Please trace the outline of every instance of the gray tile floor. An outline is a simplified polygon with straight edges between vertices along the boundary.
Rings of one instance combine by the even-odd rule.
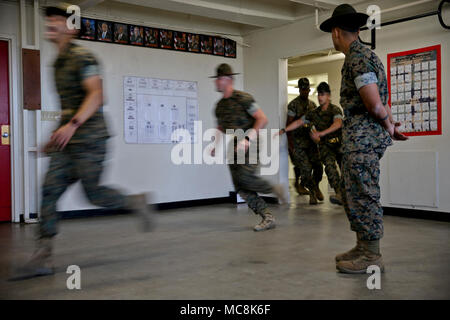
[[[164,211],[157,214],[157,227],[152,233],[140,233],[136,220],[130,216],[113,216],[61,221],[61,234],[55,240],[55,263],[58,271],[54,276],[37,278],[16,282],[7,281],[14,267],[24,262],[33,251],[33,232],[37,225],[0,224],[0,299],[450,299],[450,223],[385,216],[385,236],[382,242],[382,251],[387,269],[381,278],[381,290],[369,290],[366,286],[368,275],[347,275],[336,273],[334,255],[353,247],[355,234],[350,231],[343,209],[328,202],[315,206],[308,206],[308,196],[295,196],[289,206],[271,206],[278,222],[277,229],[255,234],[251,228],[259,221],[244,205],[228,204]],[[78,265],[81,269],[81,290],[67,290],[66,283],[68,276],[65,269],[70,265]]]

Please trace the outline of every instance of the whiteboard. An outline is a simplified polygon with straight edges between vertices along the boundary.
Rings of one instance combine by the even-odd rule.
[[[390,199],[389,203],[393,205],[403,205],[417,207],[429,207],[436,208],[440,205],[438,196],[439,192],[438,159],[438,152],[432,151],[414,151],[409,151],[388,152],[389,179]]]
[[[124,98],[124,134],[125,142],[134,144],[159,143],[178,143],[180,136],[172,140],[172,133],[178,129],[185,129],[191,134],[191,143],[195,143],[194,134],[194,121],[198,121],[198,87],[196,81],[172,80],[145,77],[125,76],[123,80]]]

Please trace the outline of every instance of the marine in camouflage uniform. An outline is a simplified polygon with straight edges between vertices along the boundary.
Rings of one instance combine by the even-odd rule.
[[[387,147],[393,143],[391,137],[400,140],[407,139],[398,130],[398,123],[394,124],[390,110],[386,105],[388,101],[388,92],[386,76],[382,62],[375,53],[365,46],[358,40],[359,28],[366,24],[368,16],[362,13],[357,13],[353,7],[346,3],[335,8],[331,18],[321,24],[320,29],[326,32],[331,32],[334,45],[337,50],[343,52],[346,56],[342,69],[341,96],[340,103],[344,110],[345,118],[342,131],[343,139],[343,149],[342,170],[344,195],[344,207],[350,222],[351,229],[357,233],[357,245],[349,251],[336,256],[336,267],[340,272],[351,273],[365,273],[369,265],[378,265],[383,272],[384,266],[380,252],[379,241],[383,235],[383,212],[380,202],[380,192],[379,181],[380,171],[379,162]]]
[[[331,91],[327,83],[323,82],[318,85],[317,91],[322,105],[309,112],[303,117],[304,123],[312,125],[314,129],[311,133],[312,137],[317,136],[317,140],[321,162],[324,164],[329,183],[336,192],[336,197],[330,197],[331,202],[338,204],[342,204],[341,180],[337,164],[341,167],[342,152],[341,154],[342,131],[341,131],[343,115],[341,108],[331,103],[329,99]],[[316,139],[312,138],[313,142]]]
[[[114,189],[99,185],[106,153],[106,144],[109,137],[101,106],[102,92],[99,64],[92,54],[87,50],[72,42],[73,33],[66,27],[67,10],[63,7],[46,7],[46,13],[47,35],[52,42],[58,44],[59,54],[54,64],[54,75],[57,91],[60,97],[62,114],[60,126],[54,133],[44,150],[50,158],[50,164],[44,180],[40,215],[39,221],[37,249],[22,271],[27,276],[53,274],[53,269],[50,259],[52,255],[52,239],[58,232],[58,215],[56,209],[57,201],[70,185],[80,180],[88,198],[93,204],[110,209],[125,209],[131,213],[138,213],[144,224],[144,228],[148,228],[147,205],[145,194],[126,196]]]
[[[259,169],[259,160],[257,156],[255,161],[250,161],[251,158],[249,149],[246,150],[244,163],[240,163],[238,158],[239,153],[236,149],[240,143],[245,143],[246,138],[235,136],[230,141],[227,150],[231,152],[231,157],[232,163],[229,163],[229,168],[236,191],[247,203],[250,209],[256,214],[262,216],[262,221],[254,227],[254,231],[261,231],[273,228],[275,227],[275,220],[266,203],[257,193],[265,194],[274,193],[280,198],[281,202],[285,202],[283,187],[279,185],[273,185],[256,174]],[[254,128],[257,115],[263,119],[266,118],[251,95],[247,93],[233,89],[232,84],[232,77],[234,74],[230,66],[226,64],[221,64],[217,69],[217,75],[211,78],[217,78],[216,85],[219,91],[224,93],[224,97],[216,104],[215,113],[219,130],[226,133],[229,130],[241,130],[246,131]],[[257,136],[252,139],[246,139],[252,144],[257,142]]]
[[[80,180],[88,198],[94,205],[115,209],[125,207],[125,196],[113,189],[103,186],[99,186],[100,177],[103,170],[103,163],[106,153],[106,143],[109,136],[101,108],[82,125],[78,128],[65,148],[61,151],[50,152],[50,164],[44,181],[40,220],[40,237],[52,237],[57,234],[57,224],[58,218],[56,210],[56,202],[71,184]],[[82,85],[83,80],[100,74],[99,65],[93,55],[84,48],[70,42],[65,49],[61,52],[54,64],[54,74],[57,90],[60,97],[62,114],[60,126],[70,122],[77,112],[86,97],[86,93]]]
[[[299,170],[302,183],[310,191],[310,204],[318,204],[317,200],[323,200],[323,196],[319,188],[319,184],[322,178],[323,172],[323,167],[320,158],[317,146],[311,139],[309,135],[310,127],[304,126],[293,131],[291,135],[288,134],[289,143],[292,143],[292,149],[290,150],[291,160],[295,168]],[[288,104],[288,114],[287,127],[291,122],[303,117],[308,112],[313,110],[317,107],[314,102],[300,95]],[[300,90],[309,90],[309,80],[305,78],[301,78],[298,83]]]
[[[343,170],[344,184],[347,195],[346,207],[352,230],[357,232],[361,240],[380,240],[383,236],[383,213],[380,201],[379,176],[380,172],[379,162],[387,147],[392,145],[392,140],[387,131],[368,112],[358,92],[363,86],[373,83],[378,85],[380,97],[383,105],[387,105],[388,97],[387,81],[384,68],[379,58],[368,48],[356,40],[351,44],[349,53],[346,57],[342,70],[341,97],[340,103],[343,107],[346,116],[343,128]]]

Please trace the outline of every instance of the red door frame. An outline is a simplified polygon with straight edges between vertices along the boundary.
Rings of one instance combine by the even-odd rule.
[[[7,145],[2,145],[0,142],[0,221],[12,221],[11,207],[11,144]],[[9,68],[9,41],[0,40],[0,125],[10,125],[10,105]],[[11,136],[11,127],[8,134]]]

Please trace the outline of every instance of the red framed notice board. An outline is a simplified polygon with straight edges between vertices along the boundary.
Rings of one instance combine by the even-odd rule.
[[[441,45],[432,46],[403,52],[387,54],[388,74],[389,102],[394,120],[402,123],[401,130],[404,134],[409,136],[428,135],[442,135],[441,104]]]

